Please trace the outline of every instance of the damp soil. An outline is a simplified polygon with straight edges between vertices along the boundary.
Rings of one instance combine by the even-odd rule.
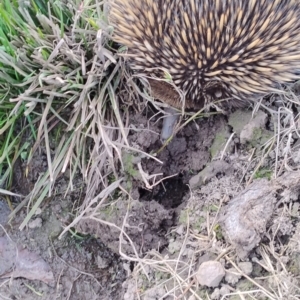
[[[29,227],[19,232],[18,228],[26,215],[26,209],[20,211],[11,223],[7,223],[10,210],[5,199],[0,199],[1,220],[0,236],[9,238],[18,248],[27,250],[41,259],[50,267],[54,280],[46,283],[41,281],[43,277],[43,270],[36,266],[35,270],[25,269],[25,275],[29,277],[34,273],[40,273],[41,279],[33,280],[21,278],[3,278],[0,290],[0,299],[22,299],[26,300],[35,299],[121,299],[122,282],[126,279],[127,273],[124,267],[124,263],[117,254],[110,250],[101,240],[89,235],[78,234],[73,230],[61,239],[57,238],[63,229],[75,217],[76,209],[82,201],[82,192],[83,184],[80,179],[75,179],[74,191],[63,197],[68,185],[68,178],[61,178],[57,183],[56,197],[47,199],[29,223]],[[18,161],[15,166],[13,191],[24,195],[29,192],[40,174],[45,171],[46,157],[42,151],[36,153],[28,170],[28,176],[25,176],[25,165]],[[16,206],[18,202],[16,198],[12,205]],[[1,274],[5,274],[5,269]]]
[[[121,258],[119,254],[119,232],[91,221],[81,222],[78,227],[74,229],[74,234],[68,233],[60,240],[58,236],[64,226],[68,224],[76,214],[76,208],[80,206],[83,198],[83,184],[79,176],[75,181],[75,189],[65,197],[62,197],[68,185],[68,179],[61,177],[56,184],[56,196],[44,201],[40,211],[32,220],[39,219],[38,225],[19,231],[18,227],[26,215],[26,209],[21,210],[19,214],[14,218],[11,224],[6,223],[6,218],[10,210],[5,205],[4,199],[0,202],[2,215],[1,220],[3,227],[0,236],[8,235],[15,243],[41,256],[49,265],[53,273],[55,281],[52,286],[37,280],[33,281],[22,278],[14,278],[10,284],[4,284],[0,286],[0,295],[4,295],[9,299],[122,299],[122,285],[132,265]],[[160,173],[156,180],[171,176],[150,190],[145,187],[141,181],[132,178],[132,195],[135,201],[131,208],[131,213],[128,221],[133,228],[128,233],[140,253],[145,253],[153,248],[163,250],[169,245],[166,236],[169,229],[177,223],[178,214],[176,208],[185,206],[185,199],[189,192],[187,183],[192,176],[203,169],[210,159],[210,148],[216,134],[222,127],[227,126],[224,117],[219,116],[204,119],[200,119],[185,127],[157,157],[163,164],[143,158],[141,159],[142,167],[150,174]],[[153,112],[145,111],[140,114],[133,113],[131,117],[131,126],[138,130],[131,130],[128,138],[131,145],[149,153],[156,151],[162,146],[159,134],[162,124],[161,118],[153,118]],[[45,149],[39,148],[28,167],[20,161],[15,164],[13,192],[25,195],[31,191],[39,177],[47,169],[47,161]],[[124,201],[117,204],[117,213],[111,215],[110,222],[121,226],[128,203]],[[135,226],[139,226],[144,223],[143,232],[136,231]],[[124,247],[126,254],[130,254],[132,249]]]
[[[216,249],[206,241],[195,243],[195,237],[186,238],[181,235],[182,228],[186,226],[183,213],[187,210],[195,212],[190,218],[194,234],[207,234],[207,215],[211,214],[211,220],[215,219],[219,204],[226,195],[227,202],[233,198],[242,190],[241,179],[246,183],[251,173],[245,175],[249,150],[241,151],[237,157],[238,138],[227,147],[227,153],[219,167],[214,167],[212,172],[204,177],[209,181],[192,192],[189,184],[192,178],[207,167],[215,157],[216,151],[221,132],[222,140],[219,144],[219,150],[223,148],[232,130],[225,115],[216,115],[195,120],[182,129],[164,149],[155,156],[161,163],[130,151],[123,153],[125,167],[121,175],[125,178],[122,185],[130,194],[130,199],[122,196],[112,199],[107,209],[99,212],[99,217],[107,223],[101,223],[87,218],[79,222],[76,227],[59,239],[60,233],[75,217],[84,197],[84,185],[79,175],[74,179],[74,191],[64,196],[68,186],[68,178],[61,177],[56,184],[56,196],[44,201],[37,215],[34,216],[30,226],[22,231],[18,229],[27,213],[26,209],[21,210],[13,220],[11,224],[7,224],[7,216],[10,210],[4,199],[0,199],[0,237],[7,236],[21,247],[25,248],[42,258],[52,271],[54,280],[50,283],[22,278],[0,279],[0,299],[71,299],[75,300],[94,299],[139,299],[136,289],[143,290],[147,287],[151,290],[151,284],[143,282],[140,287],[141,277],[133,282],[132,272],[137,265],[135,262],[127,260],[126,256],[132,257],[137,253],[142,257],[153,249],[164,255],[171,256],[175,253],[179,243],[185,243],[187,256],[192,255],[194,259],[210,253],[215,253]],[[130,119],[131,128],[128,139],[131,146],[147,153],[157,153],[162,146],[159,135],[162,124],[161,116],[148,109],[139,114],[132,113]],[[46,150],[42,148],[37,151],[28,171],[20,161],[15,166],[13,191],[25,195],[31,190],[39,177],[47,168]],[[155,179],[157,183],[151,188],[147,187],[138,174],[138,164],[146,174],[156,174]],[[294,220],[293,224],[282,233],[281,242],[287,244],[291,236],[296,234],[299,223]],[[122,255],[120,255],[120,229],[126,227],[127,240],[122,243]],[[174,299],[169,297],[164,298],[159,295],[160,290],[156,290],[152,297],[144,293],[142,299]],[[292,269],[298,274],[299,268],[294,258],[288,261]],[[257,277],[265,275],[263,270],[259,271],[255,269]],[[169,234],[175,227],[178,234]],[[148,277],[157,276],[149,271]],[[278,215],[284,209],[278,207]],[[252,257],[261,257],[251,252]],[[15,198],[13,206],[19,204]],[[191,254],[193,248],[198,255]],[[293,257],[297,258],[297,252],[293,252]],[[275,227],[275,217],[271,225]],[[269,165],[274,162],[270,158]],[[282,240],[287,236],[287,242]],[[215,291],[209,290],[210,294]]]

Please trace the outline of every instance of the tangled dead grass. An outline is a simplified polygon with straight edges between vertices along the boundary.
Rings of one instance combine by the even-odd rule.
[[[30,204],[31,208],[20,229],[24,228],[45,197],[51,197],[55,191],[55,183],[60,174],[68,172],[70,180],[69,187],[66,193],[73,188],[73,180],[78,172],[82,174],[86,184],[86,193],[84,205],[88,204],[100,190],[108,188],[110,181],[117,180],[119,175],[116,165],[122,162],[122,148],[130,148],[127,138],[129,128],[128,107],[137,100],[137,86],[126,71],[122,62],[113,48],[109,38],[112,29],[106,24],[105,1],[92,1],[87,5],[80,2],[76,3],[57,4],[50,1],[47,8],[47,15],[37,12],[35,21],[32,17],[30,7],[23,6],[24,19],[18,36],[13,37],[13,48],[18,54],[18,62],[1,50],[1,62],[8,65],[12,65],[24,78],[22,84],[24,92],[9,100],[16,105],[10,115],[16,114],[22,106],[26,107],[24,114],[34,116],[33,124],[37,126],[36,141],[27,157],[29,165],[33,154],[42,144],[46,148],[48,167],[48,171],[42,175],[31,192],[14,211],[11,216],[15,214],[25,205]],[[67,13],[67,20],[59,19],[56,13],[56,9]],[[31,44],[25,41],[29,39],[35,39]],[[123,84],[131,80],[131,85]],[[122,106],[124,100],[127,105]],[[53,143],[55,148],[53,153]]]

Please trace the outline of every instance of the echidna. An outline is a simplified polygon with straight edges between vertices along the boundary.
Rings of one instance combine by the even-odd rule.
[[[284,83],[298,78],[296,72],[300,70],[300,0],[111,0],[110,21],[114,28],[113,36],[115,41],[128,47],[128,54],[131,68],[137,72],[163,79],[170,73],[174,85],[185,94],[185,108],[198,109],[210,101],[231,98],[235,106],[240,106],[240,102],[254,99],[264,94],[272,92],[276,82]],[[154,97],[166,102],[175,107],[181,107],[180,94],[167,83],[150,79],[149,83]]]

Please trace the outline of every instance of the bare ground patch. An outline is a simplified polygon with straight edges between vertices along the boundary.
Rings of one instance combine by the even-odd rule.
[[[56,195],[44,203],[27,228],[20,232],[17,228],[28,212],[23,208],[11,225],[6,224],[5,213],[1,217],[6,232],[2,231],[1,236],[8,236],[17,244],[40,256],[49,265],[54,277],[54,284],[21,278],[1,279],[0,295],[9,299],[182,299],[285,299],[298,299],[299,253],[299,194],[297,174],[297,146],[293,149],[295,160],[289,162],[293,169],[275,181],[271,181],[270,174],[277,163],[273,152],[266,153],[264,161],[257,167],[261,156],[253,156],[255,147],[249,142],[255,132],[260,150],[268,140],[271,122],[262,115],[253,123],[250,118],[238,131],[235,122],[228,122],[223,115],[199,119],[187,125],[162,151],[158,152],[162,145],[159,139],[161,120],[150,110],[141,114],[132,114],[128,140],[132,148],[140,151],[126,150],[122,151],[124,170],[119,178],[110,178],[110,189],[108,194],[103,190],[90,206],[86,204],[81,210],[77,210],[84,198],[84,184],[76,177],[74,191],[64,195],[68,187],[68,178],[61,177],[56,184]],[[17,165],[15,185],[16,192],[28,192],[47,165],[42,150],[37,155],[26,179],[21,164]],[[224,274],[219,282],[206,286],[201,285],[198,272],[201,264],[213,261],[219,262]],[[253,197],[253,202],[243,196],[256,190],[260,192]],[[157,160],[145,156],[143,152],[152,154]],[[67,234],[60,235],[65,228],[70,229]],[[232,131],[239,133],[232,139]]]

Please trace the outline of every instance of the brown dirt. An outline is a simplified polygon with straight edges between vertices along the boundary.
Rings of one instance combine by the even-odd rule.
[[[207,169],[205,175],[192,192],[187,185],[193,176],[197,174],[210,164],[212,157],[212,149],[219,133],[223,133],[225,142],[231,133],[225,117],[221,115],[197,120],[185,127],[157,157],[163,164],[129,151],[124,151],[123,187],[130,192],[130,198],[120,193],[106,202],[106,206],[98,212],[98,216],[103,222],[86,218],[78,223],[76,228],[80,233],[75,234],[75,228],[60,240],[58,237],[64,227],[72,221],[77,213],[76,209],[82,201],[83,184],[78,176],[75,182],[75,190],[63,198],[69,180],[62,177],[56,185],[56,196],[44,202],[39,213],[34,219],[41,218],[42,224],[19,232],[18,227],[26,215],[26,209],[22,210],[10,225],[6,224],[7,208],[4,201],[0,199],[0,220],[9,237],[16,243],[42,257],[49,265],[56,281],[52,286],[37,280],[15,278],[10,281],[4,279],[0,280],[0,299],[113,299],[138,299],[137,290],[142,295],[140,299],[174,299],[174,296],[163,296],[172,285],[169,281],[165,286],[161,283],[171,277],[158,272],[154,267],[147,266],[141,274],[136,270],[137,264],[124,259],[124,255],[142,257],[152,249],[162,256],[176,259],[178,255],[196,271],[201,262],[216,258],[226,247],[226,240],[217,225],[219,209],[242,191],[255,165],[249,168],[248,159],[251,152],[245,145],[240,146],[238,137],[231,143],[224,159],[231,172],[222,172],[224,164],[220,164],[220,171],[217,167]],[[298,201],[299,193],[277,206],[261,237],[263,242],[269,239],[270,231],[277,248],[276,253],[282,252],[291,273],[299,276],[299,245],[293,240],[299,238]],[[159,137],[161,122],[150,109],[142,114],[131,114],[131,129],[128,140],[132,146],[148,153],[154,153],[162,146]],[[25,195],[33,187],[38,177],[47,167],[46,158],[42,151],[37,153],[29,173],[29,179],[24,179],[24,167],[19,163],[15,170],[15,191]],[[235,283],[223,281],[217,289],[202,288],[196,291],[199,297],[208,294],[213,295],[212,299],[221,299],[222,293],[239,289],[250,289],[242,279]],[[261,277],[269,274],[262,266],[264,257],[262,248],[256,248],[246,257],[254,264],[253,277]],[[156,177],[156,182],[163,177],[177,175],[150,189],[145,186],[138,171],[138,164],[148,174],[163,174]],[[227,257],[222,262],[226,270],[233,266]],[[271,169],[274,159],[269,157],[264,168]],[[128,237],[120,236],[120,228],[124,228]],[[269,281],[260,279],[261,284],[267,288]],[[191,294],[187,293],[185,299],[193,299]],[[232,254],[231,259],[239,261],[237,257]],[[224,143],[220,143],[219,150],[223,149]],[[1,229],[0,236],[5,236],[5,232]],[[121,243],[123,256],[119,253]],[[270,299],[262,295],[259,299]],[[180,289],[173,294],[180,295]],[[193,235],[187,235],[190,229]],[[290,211],[285,210],[290,204]],[[280,224],[280,231],[276,225]],[[275,280],[270,283],[275,285]]]
[[[69,194],[64,199],[63,195],[68,185],[68,178],[61,178],[57,184],[56,196],[45,201],[39,214],[34,217],[27,229],[19,232],[18,227],[25,217],[27,212],[23,209],[10,224],[6,224],[2,207],[6,207],[6,202],[1,201],[1,223],[4,227],[0,231],[0,236],[8,236],[15,244],[32,252],[44,259],[50,267],[54,275],[55,280],[54,284],[47,284],[37,280],[33,281],[21,278],[16,278],[11,280],[3,279],[0,289],[0,299],[22,299],[26,300],[41,299],[120,299],[121,286],[127,275],[120,257],[105,246],[101,240],[90,236],[68,233],[60,241],[58,238],[63,226],[67,225],[73,218],[76,212],[74,208],[79,205],[82,197],[82,184],[81,180],[76,180],[75,191]],[[24,168],[19,162],[16,166],[15,177],[19,179],[15,181],[14,191],[25,195],[28,191],[29,187],[33,185],[39,175],[45,168],[46,157],[41,153],[36,153],[31,165],[28,178],[24,176]],[[35,226],[30,226],[36,219],[41,219],[41,225]],[[6,208],[6,218],[9,212]]]

